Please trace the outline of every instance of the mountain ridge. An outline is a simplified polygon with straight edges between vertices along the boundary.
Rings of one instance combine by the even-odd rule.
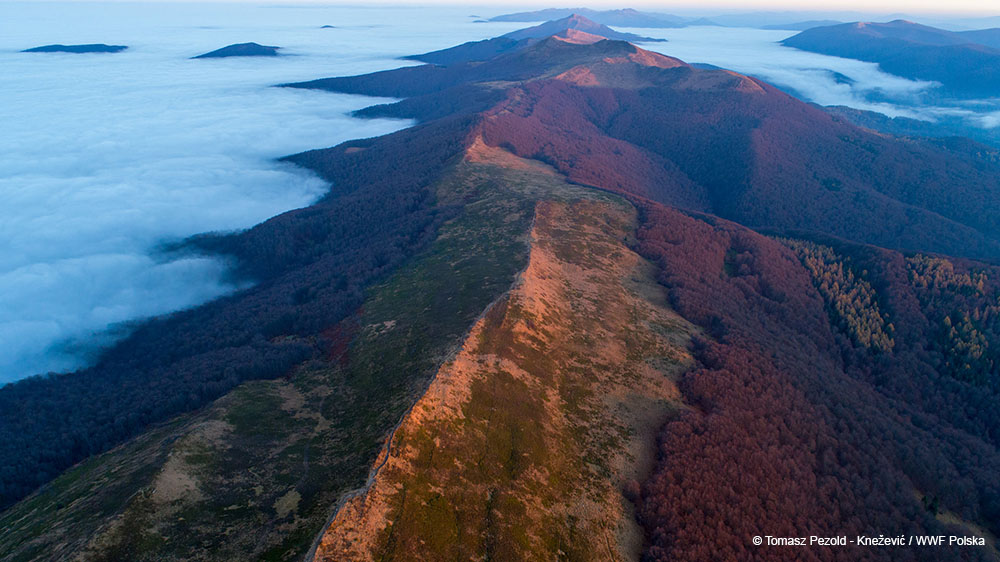
[[[627,27],[667,28],[676,27],[683,27],[685,23],[685,18],[667,14],[641,12],[633,9],[603,10],[596,10],[585,8],[550,8],[531,12],[522,12],[497,16],[490,18],[486,21],[509,22],[526,22],[555,20],[576,14],[584,16],[600,24]]]
[[[520,141],[529,124],[542,136],[544,131],[573,129],[572,136],[595,139],[592,147],[550,145],[543,156],[574,181],[599,185],[617,174],[616,186],[629,192],[738,221],[759,228],[810,228],[851,239],[914,251],[929,251],[993,260],[1000,258],[1000,243],[994,235],[1000,230],[990,211],[968,209],[962,200],[979,200],[991,210],[1000,204],[994,164],[920,140],[895,140],[854,127],[757,80],[727,71],[696,69],[674,59],[610,40],[587,45],[566,44],[549,39],[480,63],[458,62],[446,66],[426,65],[360,76],[319,80],[292,86],[410,98],[396,104],[365,110],[358,115],[423,119],[442,107],[455,111],[481,112],[494,103],[530,107],[535,116],[521,121],[517,112],[495,110],[500,115],[485,136],[490,144],[512,146],[520,157],[540,158],[541,143]],[[655,124],[679,136],[657,137]],[[819,152],[842,154],[835,165]],[[710,131],[700,123],[711,119],[718,127]],[[894,227],[870,226],[887,218]],[[706,111],[703,107],[725,107],[725,113]],[[583,98],[592,109],[577,113]],[[694,151],[703,151],[699,160],[684,157]],[[646,105],[655,95],[660,98],[657,107]],[[499,122],[521,122],[505,130]],[[848,202],[861,197],[865,205]],[[611,111],[621,115],[611,121]],[[835,210],[846,205],[851,211]]]

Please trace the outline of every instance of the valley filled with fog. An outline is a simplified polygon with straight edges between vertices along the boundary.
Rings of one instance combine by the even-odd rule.
[[[193,306],[240,288],[226,277],[226,264],[210,257],[165,255],[158,249],[197,233],[243,229],[282,212],[304,206],[322,196],[327,187],[315,176],[275,160],[282,156],[407,127],[407,121],[353,119],[347,114],[380,100],[317,91],[277,88],[273,84],[388,69],[405,64],[398,57],[494,36],[526,26],[518,23],[474,23],[476,8],[374,8],[167,4],[54,4],[7,3],[0,16],[0,194],[0,384],[38,373],[72,370],[86,364],[96,350],[126,331],[129,322]],[[925,105],[920,98],[932,85],[889,76],[872,64],[796,51],[776,44],[794,32],[713,27],[629,30],[670,40],[641,46],[691,62],[711,64],[758,76],[822,105],[843,105],[921,119],[959,116],[979,126],[995,126],[998,118],[993,102],[948,106]],[[249,41],[282,47],[283,57],[190,60],[222,46]],[[116,54],[39,54],[20,50],[52,43],[105,43],[130,46]]]
[[[308,205],[327,190],[321,179],[274,159],[297,152],[386,133],[407,125],[405,121],[352,119],[346,113],[373,103],[371,98],[270,87],[279,83],[328,75],[351,74],[399,66],[398,56],[433,47],[453,36],[504,31],[512,25],[455,26],[448,23],[384,26],[384,13],[378,10],[269,8],[241,6],[93,4],[40,5],[4,4],[0,27],[0,124],[0,240],[0,384],[37,373],[71,370],[84,364],[96,348],[124,332],[121,323],[195,305],[236,289],[225,278],[225,264],[205,257],[159,255],[158,247],[200,232],[246,228],[284,211]],[[283,57],[189,60],[193,56],[230,44],[249,41],[282,46]],[[19,50],[52,43],[110,43],[130,46],[117,54],[69,54],[23,53]],[[469,18],[453,16],[450,21],[464,23]]]
[[[780,41],[794,35],[794,31],[714,27],[703,26],[674,29],[630,29],[653,37],[669,39],[666,43],[642,43],[644,48],[679,58],[687,62],[715,65],[763,79],[803,99],[825,106],[845,106],[882,113],[890,117],[904,117],[931,121],[944,118],[962,119],[969,127],[991,128],[1000,125],[1000,99],[933,103],[936,83],[910,80],[882,72],[877,64],[807,52],[781,45]]]

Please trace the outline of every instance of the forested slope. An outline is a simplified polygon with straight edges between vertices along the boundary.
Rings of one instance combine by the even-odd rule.
[[[762,82],[727,71],[695,69],[679,61],[612,40],[581,45],[552,39],[482,62],[458,62],[445,66],[428,65],[366,75],[313,81],[295,86],[347,92],[412,97],[399,103],[367,109],[359,114],[435,120],[444,114],[481,113],[487,116],[482,133],[489,144],[507,147],[520,156],[546,161],[575,182],[622,190],[686,209],[711,213],[756,228],[808,230],[896,249],[926,251],[991,260],[1000,259],[1000,160],[995,149],[968,141],[965,145],[890,137],[862,129],[791,97]]]
[[[652,541],[650,560],[787,560],[789,551],[780,547],[754,547],[747,541],[754,536],[892,536],[918,534],[996,535],[1000,504],[996,370],[977,380],[969,375],[988,366],[949,368],[968,359],[963,343],[972,330],[947,335],[942,345],[939,306],[950,310],[963,290],[1000,271],[976,264],[971,278],[955,272],[951,261],[929,260],[941,273],[927,273],[926,257],[905,258],[898,253],[847,244],[842,253],[806,242],[773,240],[732,224],[647,205],[639,235],[639,252],[661,264],[661,278],[679,312],[709,333],[694,349],[701,367],[688,372],[679,383],[684,397],[693,407],[665,426],[660,439],[660,467],[643,488],[640,513]],[[984,548],[900,549],[814,547],[797,551],[795,557],[820,560],[995,559],[995,546]],[[959,284],[920,304],[928,278],[933,286]],[[977,302],[997,302],[996,286],[979,292]],[[998,340],[988,343],[991,366]]]

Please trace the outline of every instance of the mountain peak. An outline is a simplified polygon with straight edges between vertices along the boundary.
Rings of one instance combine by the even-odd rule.
[[[605,39],[630,42],[649,42],[666,40],[620,32],[596,22],[579,13],[572,13],[567,16],[486,40],[469,42],[450,48],[412,56],[407,58],[445,66],[452,64],[486,60],[502,54],[518,51],[553,38],[562,43],[585,44],[595,43]]]
[[[514,40],[535,39],[552,36],[569,29],[580,31],[605,38],[628,41],[662,41],[658,39],[645,37],[630,33],[619,32],[602,24],[597,23],[582,15],[575,13],[563,18],[553,20],[531,27],[508,33],[500,37]]]
[[[591,44],[606,40],[604,37],[581,31],[574,29],[567,29],[551,36],[553,39],[574,44]]]

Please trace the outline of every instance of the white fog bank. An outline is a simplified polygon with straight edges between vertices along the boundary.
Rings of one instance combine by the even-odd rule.
[[[286,210],[308,205],[326,191],[327,185],[307,172],[275,161],[277,157],[357,138],[384,134],[408,125],[405,121],[352,119],[348,112],[385,100],[270,87],[278,83],[379,70],[402,65],[395,57],[438,47],[466,34],[470,40],[493,30],[470,25],[464,11],[432,14],[405,8],[406,17],[386,18],[386,10],[339,8],[193,4],[63,4],[43,3],[0,3],[0,316],[0,384],[38,373],[72,370],[86,364],[98,344],[107,344],[122,333],[115,325],[196,305],[235,289],[224,282],[225,265],[212,259],[192,258],[164,262],[154,248],[200,232],[246,228]],[[188,58],[233,43],[250,41],[282,47],[289,57],[192,60]],[[118,54],[68,54],[18,53],[22,49],[53,43],[102,43],[128,45],[130,49]]]

